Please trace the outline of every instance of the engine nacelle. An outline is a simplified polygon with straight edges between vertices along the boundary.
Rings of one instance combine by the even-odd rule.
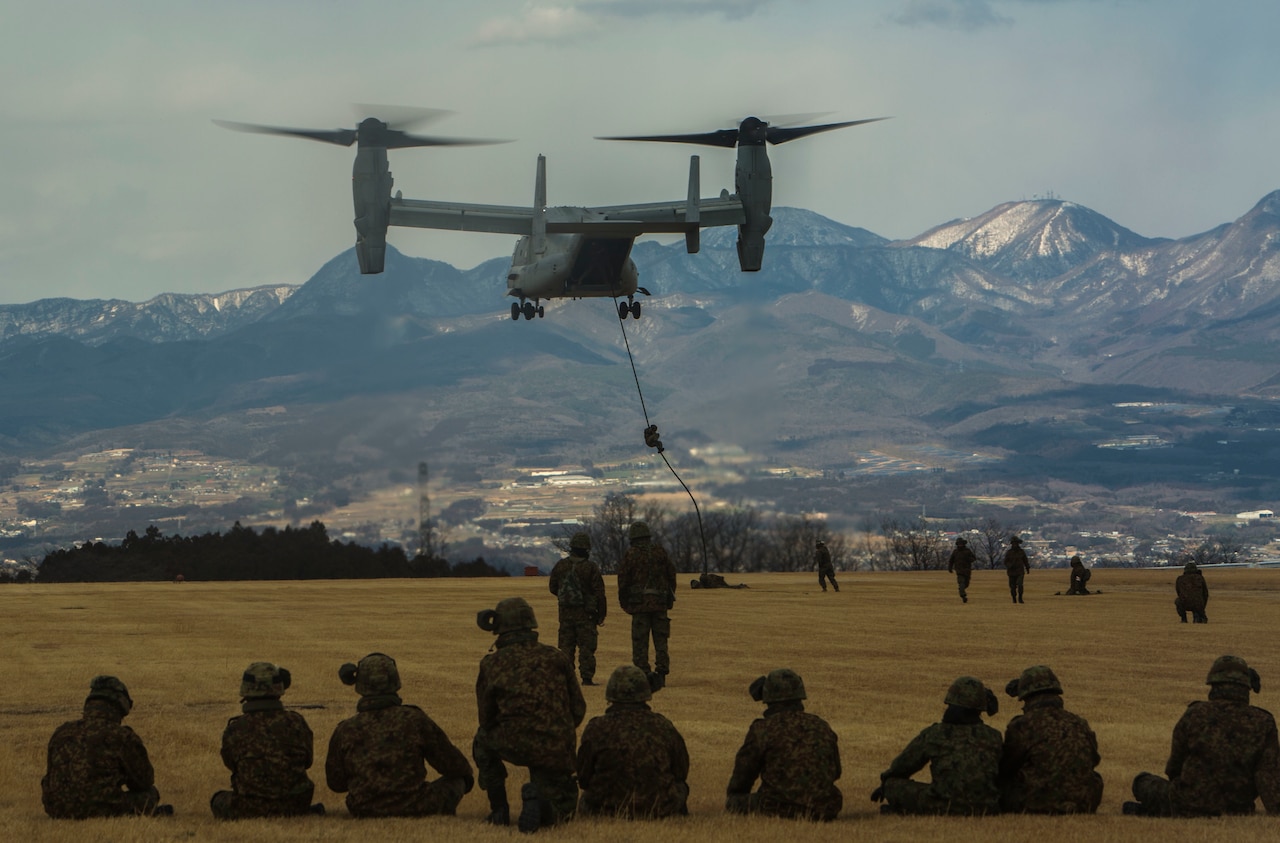
[[[352,175],[353,202],[355,214],[354,224],[357,234],[355,249],[361,274],[378,274],[384,271],[387,231],[389,227],[391,191],[393,184],[385,147],[361,147],[357,152]]]
[[[742,203],[745,221],[739,228],[737,247],[741,272],[758,272],[762,265],[765,246],[765,236],[773,223],[770,214],[772,185],[771,167],[763,140],[756,144],[739,144],[735,181],[738,197]]]

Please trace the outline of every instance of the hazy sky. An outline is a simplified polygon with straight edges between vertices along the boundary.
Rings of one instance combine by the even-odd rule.
[[[235,133],[213,126],[211,118],[324,128],[355,126],[358,102],[427,106],[456,112],[424,132],[514,139],[503,146],[392,151],[396,187],[407,197],[510,204],[531,202],[536,154],[547,154],[550,204],[609,204],[682,198],[690,152],[702,154],[703,196],[732,187],[733,151],[671,145],[604,143],[593,135],[709,130],[731,126],[742,117],[830,111],[825,121],[891,116],[895,119],[774,147],[775,204],[804,207],[891,238],[908,238],[947,220],[978,215],[999,202],[1052,194],[1092,208],[1145,236],[1182,237],[1234,219],[1280,184],[1280,3],[1270,0],[441,0],[339,2],[328,0],[0,0],[0,304],[58,296],[143,300],[161,292],[214,292],[269,283],[300,283],[353,242],[349,149],[306,141]],[[388,240],[402,251],[467,267],[511,252],[515,237],[392,229]]]

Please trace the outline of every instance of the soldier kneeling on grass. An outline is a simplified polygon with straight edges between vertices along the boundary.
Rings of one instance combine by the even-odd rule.
[[[124,683],[114,676],[100,675],[92,680],[80,720],[64,723],[55,731],[48,744],[46,773],[41,782],[43,807],[50,817],[68,819],[138,815],[172,815],[172,805],[159,805],[159,795],[154,783],[154,770],[141,739],[121,721],[131,712],[133,702]]]
[[[790,818],[830,821],[838,816],[842,807],[842,794],[835,783],[842,775],[837,736],[824,719],[804,710],[806,692],[801,676],[783,667],[757,679],[748,687],[751,698],[767,704],[763,716],[752,723],[737,755],[727,790],[726,810],[735,813],[755,813]],[[751,789],[758,778],[761,784],[754,793]]]
[[[289,670],[267,662],[254,662],[243,672],[240,688],[242,714],[229,720],[222,737],[221,757],[231,773],[232,789],[216,792],[210,802],[211,811],[218,819],[238,819],[324,813],[324,805],[310,803],[315,788],[307,773],[313,762],[313,733],[300,713],[285,710],[280,697],[292,684]]]

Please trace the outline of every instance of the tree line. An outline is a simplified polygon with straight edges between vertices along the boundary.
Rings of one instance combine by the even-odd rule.
[[[216,532],[193,536],[165,536],[152,524],[140,536],[131,529],[119,545],[92,542],[51,552],[39,563],[35,579],[40,582],[97,582],[182,580],[201,581],[339,579],[362,579],[398,577],[507,576],[507,572],[492,567],[481,558],[456,564],[435,556],[408,556],[401,547],[384,544],[375,548],[329,539],[324,524],[316,520],[307,527],[264,528],[259,532],[238,522],[226,533]]]

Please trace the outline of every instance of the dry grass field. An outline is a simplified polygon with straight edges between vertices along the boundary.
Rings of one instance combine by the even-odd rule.
[[[1187,702],[1205,697],[1204,677],[1214,657],[1231,652],[1245,657],[1264,677],[1258,704],[1279,709],[1280,571],[1210,571],[1210,625],[1180,625],[1174,612],[1172,571],[1097,571],[1093,582],[1106,593],[1081,599],[1052,595],[1066,586],[1064,571],[1031,571],[1025,605],[1010,604],[1003,572],[977,572],[967,605],[957,600],[953,577],[944,573],[843,573],[841,593],[821,593],[810,574],[746,575],[750,590],[692,591],[684,576],[673,616],[671,684],[653,702],[684,734],[692,757],[690,817],[653,824],[602,820],[576,822],[543,835],[565,841],[947,840],[1178,841],[1277,839],[1277,817],[1166,821],[1121,817],[1120,806],[1137,771],[1163,769],[1172,727]],[[397,658],[404,685],[402,697],[430,713],[468,756],[475,723],[474,677],[493,636],[476,629],[475,613],[512,594],[526,596],[538,612],[543,640],[555,644],[555,608],[544,578],[230,584],[29,585],[0,588],[9,667],[0,690],[0,840],[236,841],[497,840],[519,835],[482,824],[488,803],[478,790],[464,798],[457,818],[356,822],[323,783],[323,756],[335,724],[355,711],[356,694],[337,680],[337,667],[377,649]],[[1006,681],[1036,662],[1052,665],[1066,688],[1066,706],[1088,718],[1099,737],[1106,791],[1097,817],[891,818],[879,816],[868,796],[888,762],[920,729],[941,717],[946,686],[959,674],[974,674],[998,691],[1003,709],[989,722],[1001,730],[1020,706],[1001,692]],[[751,679],[780,665],[795,668],[807,682],[809,710],[827,718],[842,740],[844,811],[831,825],[729,817],[721,809],[733,757],[749,723],[761,710],[745,690]],[[127,721],[148,744],[163,799],[176,807],[172,818],[54,823],[43,815],[38,794],[46,741],[58,723],[77,717],[92,675],[114,673],[128,684],[136,705]],[[225,719],[238,713],[239,674],[254,660],[270,660],[290,668],[294,682],[284,701],[301,709],[316,733],[316,798],[330,809],[324,818],[218,823],[209,815],[208,798],[230,780],[217,755]],[[600,679],[629,657],[628,617],[614,607],[601,633]],[[604,711],[603,687],[584,688],[591,717]],[[516,805],[523,771],[515,771],[508,788]]]

